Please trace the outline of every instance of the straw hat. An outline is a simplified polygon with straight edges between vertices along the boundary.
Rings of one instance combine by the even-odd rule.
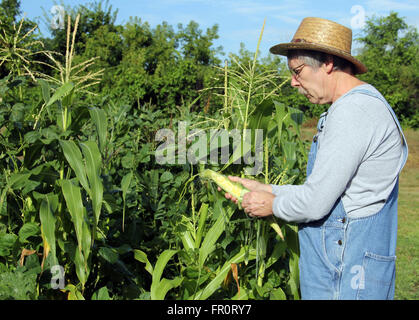
[[[299,49],[313,50],[327,53],[341,57],[351,62],[355,67],[358,74],[367,72],[367,67],[358,60],[354,58],[351,54],[352,34],[352,30],[344,26],[332,21],[320,18],[312,17],[308,17],[303,19],[292,40],[290,43],[281,43],[270,48],[270,53],[287,56],[288,50]]]

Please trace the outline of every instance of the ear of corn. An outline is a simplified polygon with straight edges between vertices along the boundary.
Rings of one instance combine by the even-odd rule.
[[[218,186],[238,200],[240,203],[243,199],[243,195],[250,191],[249,190],[241,185],[241,184],[233,182],[226,176],[209,169],[206,169],[200,173],[201,178],[209,179],[215,182]]]

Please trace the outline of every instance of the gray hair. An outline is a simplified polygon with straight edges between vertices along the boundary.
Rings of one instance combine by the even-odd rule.
[[[323,52],[311,50],[289,50],[287,56],[288,59],[292,59],[296,58],[302,61],[303,63],[312,67],[316,70],[324,63],[331,60],[333,61],[333,70],[337,70],[344,71],[349,70],[351,74],[355,74],[355,67],[352,63],[347,60],[334,55],[328,54]]]

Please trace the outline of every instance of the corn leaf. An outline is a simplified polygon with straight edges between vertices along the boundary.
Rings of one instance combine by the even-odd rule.
[[[237,264],[243,261],[247,256],[249,260],[255,259],[256,255],[256,250],[242,247],[240,251],[233,257],[228,261],[226,261],[222,267],[217,273],[216,277],[203,289],[194,295],[192,298],[196,300],[205,300],[209,298],[221,285],[224,279],[230,270],[231,268],[231,264]]]
[[[81,142],[80,145],[85,159],[86,165],[85,167],[90,186],[90,195],[92,200],[92,204],[95,216],[95,225],[97,225],[100,216],[103,198],[103,186],[102,181],[100,177],[101,163],[101,155],[96,142],[92,141],[88,141],[84,142]]]
[[[150,275],[153,275],[153,267],[149,261],[147,257],[146,253],[141,250],[135,249],[137,250],[133,250],[134,252],[134,258],[139,261],[146,264],[145,268],[148,273],[149,271]]]
[[[89,108],[89,112],[92,120],[94,124],[96,127],[99,143],[99,147],[102,154],[104,154],[107,138],[107,120],[105,111],[101,109],[92,107],[94,108]]]
[[[182,243],[185,249],[188,250],[193,250],[195,247],[195,243],[192,238],[191,233],[187,230],[186,230],[181,233],[181,237]]]
[[[215,248],[215,244],[220,236],[224,232],[226,225],[225,221],[231,217],[233,210],[229,207],[224,208],[222,204],[223,200],[221,199],[216,202],[214,209],[218,211],[218,217],[216,221],[206,234],[199,251],[199,264],[202,269],[206,259],[209,255]]]
[[[275,288],[277,289],[272,290],[270,294],[270,300],[286,300],[286,295],[282,289],[280,288]]]
[[[88,182],[86,175],[86,171],[83,160],[81,151],[77,146],[74,141],[70,141],[60,140],[60,144],[63,150],[64,155],[70,166],[75,173],[80,183],[85,190],[90,194],[90,190]]]
[[[74,225],[78,242],[79,250],[80,251],[82,250],[83,236],[83,226],[84,212],[85,208],[83,206],[81,196],[80,187],[76,186],[69,180],[65,179],[61,181],[63,194],[69,211],[71,216],[71,219]]]
[[[68,284],[65,288],[66,291],[68,291],[68,300],[85,300],[82,294],[77,288],[77,287],[71,284]]]
[[[51,97],[46,105],[47,108],[55,102],[62,99],[66,96],[70,94],[74,87],[74,85],[72,82],[68,82],[64,84],[55,91],[52,97]]]
[[[161,298],[161,293],[158,292],[161,290],[166,289],[171,286],[167,284],[167,280],[162,282],[161,277],[166,266],[168,262],[177,252],[176,250],[169,250],[169,249],[162,252],[158,258],[153,271],[152,278],[152,283],[150,293],[152,301]],[[164,295],[168,292],[166,291]]]
[[[74,258],[75,268],[77,276],[83,287],[87,281],[89,270],[88,271],[88,266],[84,257],[83,253],[79,250],[75,250],[75,256]]]
[[[159,284],[155,287],[154,292],[152,289],[151,299],[154,300],[163,300],[168,291],[172,289],[173,288],[177,287],[182,283],[183,279],[181,277],[177,277],[175,278],[170,280],[165,278],[162,279]]]
[[[49,247],[51,254],[51,261],[52,265],[57,265],[58,263],[56,256],[56,240],[55,236],[56,224],[56,219],[54,215],[58,205],[58,195],[51,195],[49,196],[45,196],[41,203],[40,209],[41,233],[43,239],[44,245],[44,251],[45,247]]]
[[[298,226],[294,225],[286,224],[285,227],[285,231],[286,235],[285,239],[290,253],[289,266],[290,274],[290,278],[288,282],[288,285],[295,300],[299,299],[299,293],[298,289],[299,285],[299,253],[298,230]]]

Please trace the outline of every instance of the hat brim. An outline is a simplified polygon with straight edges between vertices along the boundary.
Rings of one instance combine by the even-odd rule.
[[[341,51],[338,49],[322,45],[312,43],[302,42],[293,42],[289,43],[284,43],[276,45],[270,48],[270,53],[275,54],[287,56],[289,50],[313,50],[322,52],[338,56],[349,61],[355,66],[355,70],[357,74],[362,74],[368,71],[367,67],[358,60],[352,56],[345,52]]]

